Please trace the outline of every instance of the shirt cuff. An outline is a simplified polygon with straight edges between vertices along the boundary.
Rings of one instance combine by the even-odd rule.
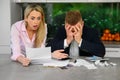
[[[19,56],[23,56],[26,57],[22,54],[13,54],[11,57],[12,60],[15,61],[16,61]]]
[[[64,39],[64,48],[68,47],[67,41],[68,40]]]
[[[81,40],[79,44],[79,47],[81,47],[82,39]]]

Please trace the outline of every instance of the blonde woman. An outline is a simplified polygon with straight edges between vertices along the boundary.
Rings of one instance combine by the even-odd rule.
[[[31,4],[32,5],[28,5],[25,10],[24,13],[24,20],[19,21],[13,24],[11,30],[11,44],[12,54],[11,58],[12,60],[20,62],[23,66],[28,66],[30,62],[30,60],[29,59],[25,57],[25,47],[35,47],[33,48],[41,47],[45,47],[45,44],[47,32],[47,27],[45,23],[45,19],[43,10],[39,5]]]

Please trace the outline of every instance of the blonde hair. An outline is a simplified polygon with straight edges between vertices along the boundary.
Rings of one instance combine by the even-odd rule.
[[[44,17],[44,12],[42,8],[43,7],[38,6],[40,5],[33,4],[31,4],[27,6],[24,12],[24,18],[28,18],[29,14],[34,10],[35,10],[41,13],[42,17],[41,19],[42,19],[39,26],[41,26],[37,29],[36,36],[34,43],[34,47],[40,47],[43,42],[45,38],[45,17],[44,19],[45,15]],[[27,23],[26,24],[27,26]]]

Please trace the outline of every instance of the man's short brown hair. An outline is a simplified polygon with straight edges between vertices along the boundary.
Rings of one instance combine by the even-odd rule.
[[[76,24],[80,21],[82,20],[82,15],[81,17],[80,11],[76,10],[77,11],[70,11],[66,13],[65,22],[71,25],[75,25]]]

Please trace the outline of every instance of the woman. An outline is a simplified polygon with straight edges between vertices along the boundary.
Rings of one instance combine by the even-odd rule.
[[[11,44],[12,54],[11,58],[12,60],[20,62],[23,66],[28,66],[30,62],[30,60],[29,59],[25,57],[25,47],[35,47],[33,48],[41,47],[45,47],[45,44],[47,32],[47,27],[45,23],[44,13],[42,8],[38,5],[28,5],[25,10],[24,15],[24,20],[19,21],[12,25],[11,32]]]

